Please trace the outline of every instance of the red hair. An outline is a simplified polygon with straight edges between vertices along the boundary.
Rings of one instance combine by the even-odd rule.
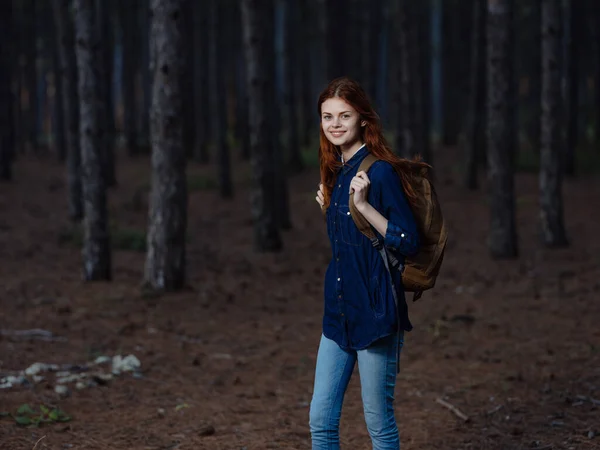
[[[363,88],[355,81],[347,77],[333,79],[318,97],[318,113],[320,118],[322,103],[331,98],[340,98],[350,105],[359,113],[361,121],[365,121],[366,125],[361,128],[361,137],[369,152],[379,159],[390,163],[395,169],[401,180],[404,191],[410,203],[413,204],[416,200],[416,195],[410,181],[412,174],[424,168],[431,168],[417,156],[412,160],[401,158],[392,151],[383,134],[379,117],[372,106]],[[340,149],[327,139],[320,125],[320,140],[319,155],[321,180],[324,190],[324,210],[329,206],[337,171],[342,166],[339,159]]]

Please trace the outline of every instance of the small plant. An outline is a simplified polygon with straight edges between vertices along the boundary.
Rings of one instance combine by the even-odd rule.
[[[15,414],[13,414],[6,412],[0,412],[0,417],[12,417],[19,426],[33,426],[38,427],[44,423],[50,423],[67,422],[71,420],[71,417],[58,408],[49,408],[44,405],[40,405],[37,411],[28,404],[22,404],[17,410]]]

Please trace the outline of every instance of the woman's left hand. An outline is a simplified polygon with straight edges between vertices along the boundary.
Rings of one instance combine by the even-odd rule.
[[[350,194],[355,193],[353,198],[355,206],[359,209],[367,205],[367,195],[370,181],[365,171],[359,171],[356,175],[351,181],[350,186]]]

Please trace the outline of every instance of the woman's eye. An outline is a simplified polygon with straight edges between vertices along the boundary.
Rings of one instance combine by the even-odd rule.
[[[330,120],[331,116],[325,116],[324,115],[323,120]]]
[[[345,114],[341,117],[344,119],[349,119],[350,117],[350,115],[349,114]]]

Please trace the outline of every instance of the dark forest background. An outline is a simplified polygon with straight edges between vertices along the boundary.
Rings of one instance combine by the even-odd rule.
[[[563,222],[561,179],[597,167],[600,132],[600,6],[592,0],[436,0],[413,2],[398,0],[215,1],[14,0],[2,3],[1,122],[0,177],[7,182],[17,175],[20,157],[51,153],[67,167],[69,217],[74,221],[84,220],[85,279],[110,279],[110,251],[106,196],[118,191],[120,162],[127,158],[152,157],[152,198],[149,216],[147,282],[157,286],[181,286],[185,277],[186,164],[212,164],[222,198],[236,196],[230,169],[238,158],[251,159],[255,180],[251,201],[257,250],[279,250],[282,246],[279,230],[294,226],[289,210],[287,177],[317,163],[318,118],[315,101],[321,89],[334,77],[347,75],[360,81],[376,105],[395,151],[407,157],[418,154],[435,167],[437,153],[452,145],[465,149],[455,163],[469,189],[477,189],[481,175],[487,174],[490,184],[491,212],[490,253],[498,258],[518,255],[514,218],[513,174],[518,170],[540,171],[541,222],[544,242],[551,246],[567,245]]]

